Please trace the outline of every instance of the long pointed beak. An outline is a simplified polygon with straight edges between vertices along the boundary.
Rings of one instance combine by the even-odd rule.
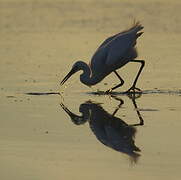
[[[61,82],[60,85],[62,86],[75,72],[76,72],[73,68],[64,78]]]

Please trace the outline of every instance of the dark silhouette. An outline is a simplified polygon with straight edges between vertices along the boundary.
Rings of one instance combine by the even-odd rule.
[[[139,93],[140,92],[142,91],[140,89],[136,87],[137,81],[143,69],[145,64],[145,60],[136,60],[137,55],[137,51],[135,47],[137,42],[137,38],[141,36],[144,33],[140,31],[144,28],[139,22],[135,22],[133,26],[129,29],[119,33],[107,38],[98,48],[95,52],[90,61],[89,65],[82,61],[78,61],[74,63],[71,70],[70,71],[61,82],[60,84],[63,85],[72,75],[81,70],[84,72],[80,75],[80,81],[84,84],[88,86],[92,86],[95,85],[100,82],[107,76],[111,73],[113,72],[120,81],[121,82],[117,85],[106,91],[106,94],[110,93],[114,90],[120,87],[124,84],[124,81],[121,76],[120,76],[116,70],[117,70],[125,65],[130,62],[138,63],[142,64],[138,72],[132,85],[125,93],[129,94],[130,93],[135,93],[137,89]]]
[[[111,96],[120,101],[119,105],[112,114],[111,114],[104,110],[102,106],[98,103],[95,103],[91,101],[88,101],[80,105],[79,111],[83,114],[79,116],[73,113],[62,103],[60,105],[69,116],[74,124],[79,125],[83,124],[88,121],[91,129],[92,131],[95,135],[98,140],[105,145],[115,150],[126,154],[130,156],[132,161],[136,163],[140,154],[139,155],[140,150],[135,144],[134,137],[135,139],[136,130],[135,126],[143,125],[143,120],[141,115],[137,107],[135,100],[135,95],[134,97],[130,97],[132,100],[133,104],[135,108],[140,121],[139,123],[130,125],[125,122],[121,119],[115,116],[117,112],[121,107],[124,102],[123,100],[118,98],[114,96]]]

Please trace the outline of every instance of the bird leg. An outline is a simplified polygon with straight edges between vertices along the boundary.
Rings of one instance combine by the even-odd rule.
[[[142,92],[141,89],[137,88],[136,89],[136,84],[139,77],[145,64],[145,61],[143,60],[132,60],[129,62],[137,62],[141,63],[141,66],[134,81],[132,86],[130,86],[132,87],[128,89],[125,93],[133,93],[131,92],[135,93],[135,90],[138,90],[138,92]]]
[[[109,94],[110,93],[115,89],[123,85],[124,83],[124,81],[116,71],[113,71],[119,79],[121,82],[121,83],[110,89],[106,91],[106,94]]]

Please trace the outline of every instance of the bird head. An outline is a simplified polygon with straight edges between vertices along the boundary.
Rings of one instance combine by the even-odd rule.
[[[62,85],[75,73],[80,70],[81,70],[80,67],[79,63],[80,65],[80,61],[77,61],[72,67],[72,69],[70,71],[64,78],[61,82],[60,85]]]

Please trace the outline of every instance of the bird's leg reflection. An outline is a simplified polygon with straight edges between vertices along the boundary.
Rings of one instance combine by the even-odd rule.
[[[125,102],[121,99],[115,96],[112,95],[110,96],[119,101],[120,101],[120,102],[118,106],[113,113],[112,116],[116,116],[115,115],[117,112],[121,107],[124,103]]]
[[[134,124],[131,126],[135,126],[144,125],[144,121],[137,106],[135,99],[132,99],[132,101],[138,116],[140,121],[140,123]]]
[[[132,126],[139,126],[144,125],[144,121],[142,117],[136,102],[135,99],[139,98],[140,96],[141,98],[141,94],[136,94],[138,95],[134,94],[130,94],[127,96],[131,99],[135,109],[137,113],[138,117],[140,121],[140,122],[136,124],[132,124]]]
[[[142,117],[138,107],[137,106],[135,99],[139,98],[140,96],[141,98],[141,94],[138,94],[137,96],[134,94],[130,94],[128,97],[131,99],[135,109],[137,113],[138,117],[140,121],[140,122],[135,124],[131,124],[131,126],[137,126],[144,125],[144,121]],[[124,101],[116,96],[112,95],[111,96],[111,97],[119,101],[120,101],[120,103],[113,113],[112,115],[115,116],[115,115],[124,103]]]

